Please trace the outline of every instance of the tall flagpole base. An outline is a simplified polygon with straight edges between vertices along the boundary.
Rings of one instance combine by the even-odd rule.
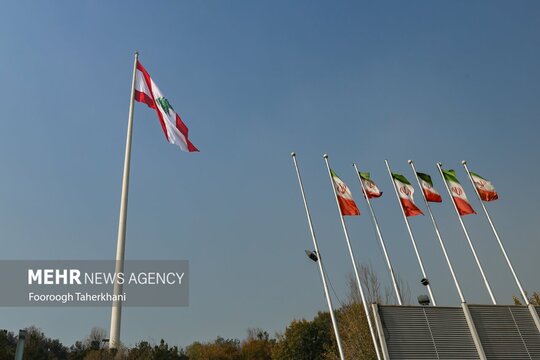
[[[134,53],[134,62],[132,78],[131,95],[129,109],[128,122],[126,140],[125,154],[123,174],[119,221],[117,241],[115,272],[117,274],[124,271],[124,262],[125,244],[127,217],[127,213],[130,167],[133,118],[135,85],[138,57],[138,52]],[[109,349],[117,349],[120,345],[120,334],[122,302],[114,302],[112,306],[111,317],[111,324],[109,338]],[[114,295],[120,295],[124,286],[115,281],[113,292]]]

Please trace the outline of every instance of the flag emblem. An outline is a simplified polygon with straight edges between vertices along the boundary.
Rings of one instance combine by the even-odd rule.
[[[412,192],[408,187],[404,186],[403,185],[400,189],[400,192],[406,195],[406,196],[410,196],[412,193]]]
[[[165,113],[170,114],[170,109],[174,110],[168,101],[165,97],[160,97],[156,99],[157,104],[158,103]]]
[[[452,186],[451,189],[452,193],[456,194],[457,196],[461,196],[463,193],[463,189],[460,187]]]

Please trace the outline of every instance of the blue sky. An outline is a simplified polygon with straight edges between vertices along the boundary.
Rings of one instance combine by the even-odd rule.
[[[0,156],[2,167],[0,194],[0,223],[3,259],[114,259],[133,52],[139,49],[141,61],[190,129],[191,139],[202,153],[187,154],[166,143],[153,110],[136,103],[126,255],[127,259],[186,259],[190,261],[190,306],[185,308],[126,308],[123,313],[122,340],[129,344],[145,339],[183,345],[220,336],[241,338],[250,326],[280,332],[293,318],[310,317],[326,307],[317,270],[302,251],[312,246],[289,153],[296,150],[328,274],[341,299],[347,294],[347,276],[352,272],[322,156],[327,151],[334,170],[350,185],[364,215],[347,221],[359,261],[372,264],[384,284],[390,284],[351,163],[370,173],[385,194],[374,203],[395,269],[410,285],[413,298],[424,291],[418,283],[420,273],[383,162],[387,158],[395,171],[411,177],[406,159],[414,159],[418,170],[432,174],[436,187],[443,191],[434,162],[456,169],[474,207],[480,209],[459,162],[467,158],[470,168],[493,181],[501,198],[488,206],[523,284],[529,291],[540,290],[535,267],[540,250],[538,222],[540,195],[536,190],[539,158],[540,26],[538,2],[468,1],[437,2],[209,1],[53,2],[5,1],[0,16],[0,99]],[[86,336],[94,325],[109,329],[110,308],[0,308],[1,327],[13,330],[34,324],[68,345]],[[487,303],[489,299],[446,195],[444,203],[433,207],[468,302]],[[464,218],[499,302],[508,303],[517,290],[484,217],[480,215]],[[460,304],[427,216],[410,219],[435,294],[442,305]]]

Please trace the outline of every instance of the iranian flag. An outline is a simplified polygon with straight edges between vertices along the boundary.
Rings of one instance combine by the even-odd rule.
[[[347,186],[337,175],[332,169],[331,172],[333,184],[335,188],[340,209],[342,215],[345,216],[349,215],[353,216],[360,215],[360,212],[353,199],[351,192]]]
[[[476,214],[476,213],[470,204],[466,196],[465,192],[463,188],[457,179],[456,175],[454,170],[442,170],[444,178],[451,192],[452,197],[460,215],[462,216],[470,214]]]
[[[418,208],[414,202],[413,193],[414,195],[414,188],[406,178],[402,175],[396,173],[392,173],[392,177],[396,187],[400,200],[401,204],[406,216],[410,216],[423,215],[423,212]]]
[[[165,136],[169,143],[177,145],[182,151],[191,152],[195,152],[199,151],[190,141],[188,137],[188,129],[178,114],[174,110],[168,101],[163,95],[146,70],[138,60],[136,67],[135,90],[134,99],[139,102],[145,103],[151,108],[155,109]]]
[[[490,181],[473,172],[470,172],[472,178],[479,195],[482,200],[487,202],[499,199],[498,198],[498,195],[494,187]]]
[[[427,201],[432,202],[442,202],[442,198],[440,194],[434,189],[431,177],[428,174],[417,172],[417,175],[420,181],[423,193]]]
[[[366,193],[368,198],[377,198],[381,196],[382,195],[382,191],[380,191],[374,182],[370,177],[370,173],[368,172],[359,172],[360,177]]]

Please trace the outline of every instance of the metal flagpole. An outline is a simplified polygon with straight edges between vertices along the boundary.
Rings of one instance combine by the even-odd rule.
[[[414,237],[407,217],[400,199],[399,193],[393,178],[392,173],[387,160],[385,158],[385,162],[397,199],[409,234],[420,268],[422,273],[423,279],[427,280],[426,286],[428,290],[430,298],[434,306],[436,306],[436,302],[427,276],[417,247],[416,242]]]
[[[447,263],[453,279],[462,304],[466,302],[460,286],[447,253],[445,245],[439,231],[438,226],[435,220],[428,201],[427,200],[423,191],[423,189],[416,171],[413,161],[409,160],[408,162],[412,169],[418,185],[421,190],[422,196],[423,199],[433,224],[435,232],[440,244]]]
[[[134,103],[134,94],[136,74],[136,67],[138,60],[138,52],[134,53],[134,62],[129,110],[127,131],[125,153],[121,198],[117,243],[116,260],[115,273],[122,273],[124,269],[125,239],[126,231],[128,196],[131,152]],[[122,303],[114,301],[112,307],[109,345],[111,349],[117,349],[120,343],[121,307]],[[113,295],[122,295],[123,285],[115,281]]]
[[[371,202],[367,193],[356,164],[353,162],[353,167],[355,168],[361,187],[369,209],[372,216],[373,223],[380,243],[382,248],[391,278],[392,282],[396,295],[397,300],[399,305],[402,305],[402,299],[394,272],[388,255],[382,234],[380,230],[378,222],[371,204]]]
[[[307,218],[311,236],[313,241],[314,248],[318,258],[318,265],[323,285],[325,295],[331,318],[332,323],[341,360],[345,360],[344,352],[343,352],[341,340],[334,312],[333,307],[332,301],[329,293],[321,255],[318,246],[307,202],[301,177],[296,159],[296,155],[293,151],[291,155],[295,168],[300,188],[305,210]]]
[[[525,292],[519,280],[510,260],[508,256],[504,246],[492,221],[490,216],[483,202],[477,189],[471,174],[468,168],[465,160],[463,160],[462,163],[465,169],[481,205],[499,245],[502,252],[510,269],[518,287],[524,300],[527,306],[529,305],[529,301]]]
[[[469,245],[481,274],[489,294],[493,304],[496,305],[497,303],[488,281],[481,264],[477,255],[473,244],[463,221],[454,200],[450,189],[444,177],[442,170],[442,164],[438,161],[437,166],[438,170],[449,195],[452,200],[453,205],[457,216]]]
[[[357,265],[352,248],[349,237],[347,228],[340,208],[336,190],[333,181],[328,159],[328,155],[324,153],[323,157],[325,161],[327,169],[334,195],[346,241],[353,266],[357,283],[362,301],[371,335],[374,345],[378,359],[381,360],[381,356],[377,342],[376,334],[373,325],[367,302],[364,293]]]

